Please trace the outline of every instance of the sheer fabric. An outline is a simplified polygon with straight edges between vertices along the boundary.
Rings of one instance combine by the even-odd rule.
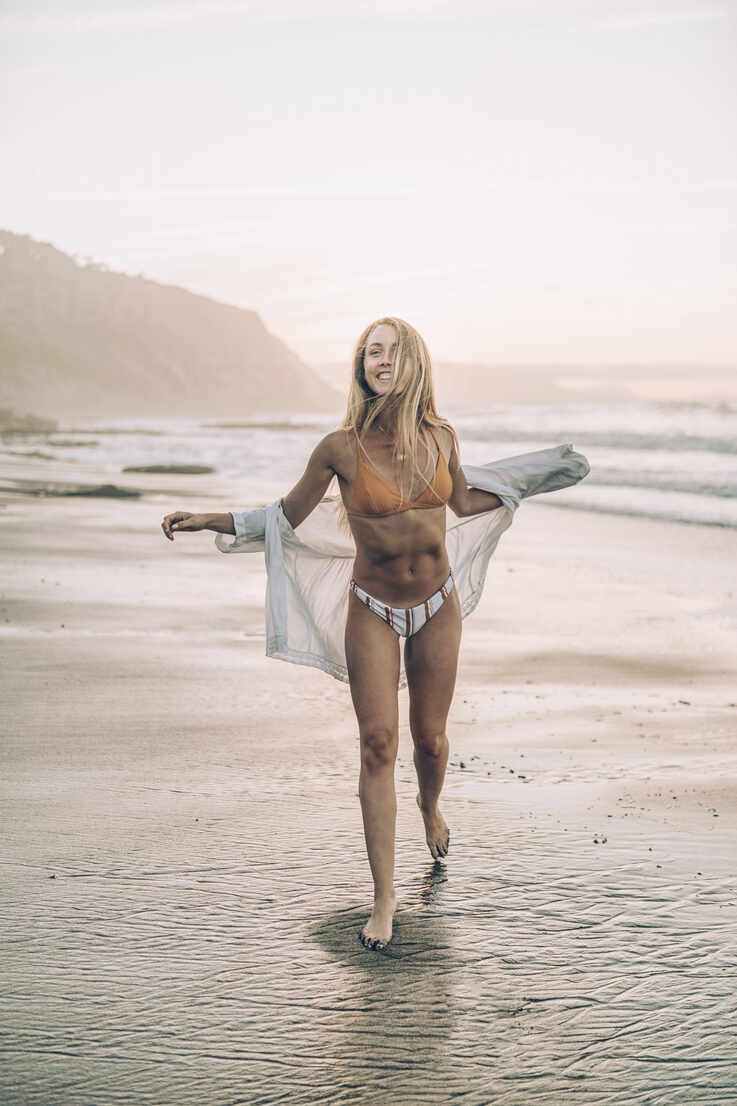
[[[325,498],[295,531],[283,512],[280,500],[261,508],[232,512],[236,536],[217,534],[215,544],[222,553],[264,552],[267,572],[265,615],[267,656],[318,668],[341,681],[348,682],[344,644],[349,588],[356,551],[353,539],[338,526],[338,500]],[[476,466],[462,466],[469,486],[496,493],[503,505],[483,513],[458,519],[448,511],[446,546],[464,618],[472,612],[480,600],[490,559],[502,534],[511,524],[521,499],[563,488],[579,482],[591,471],[587,459],[566,444]],[[400,687],[406,686],[403,657],[400,649]]]

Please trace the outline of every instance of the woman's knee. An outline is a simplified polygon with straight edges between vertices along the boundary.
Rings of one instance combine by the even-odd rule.
[[[396,732],[386,727],[372,727],[361,733],[360,739],[362,764],[368,771],[373,772],[379,771],[393,765],[397,755],[398,736]]]
[[[434,727],[416,727],[411,729],[415,749],[424,756],[435,758],[442,756],[447,749],[447,737],[444,730]]]

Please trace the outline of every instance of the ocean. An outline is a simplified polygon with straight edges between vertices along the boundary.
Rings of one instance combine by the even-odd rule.
[[[592,471],[582,483],[539,500],[580,509],[737,528],[737,404],[632,400],[613,403],[575,401],[568,404],[507,403],[487,406],[481,411],[443,409],[459,434],[462,462],[477,464],[569,442],[588,458]],[[237,420],[142,418],[61,425],[55,434],[14,436],[12,452],[42,452],[50,459],[119,466],[184,463],[210,465],[234,484],[247,475],[249,487],[262,476],[269,485],[282,484],[285,492],[299,479],[310,453],[321,436],[338,426],[341,416],[291,413]],[[119,481],[131,483],[132,473]]]

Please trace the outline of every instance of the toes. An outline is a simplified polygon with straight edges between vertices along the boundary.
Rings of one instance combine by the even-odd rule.
[[[450,836],[448,832],[443,841],[433,842],[432,844],[428,843],[429,850],[433,859],[439,859],[447,856],[449,849],[449,842]]]
[[[359,931],[358,938],[363,947],[372,950],[380,951],[384,950],[388,942],[377,938],[371,938],[369,937],[361,931]]]

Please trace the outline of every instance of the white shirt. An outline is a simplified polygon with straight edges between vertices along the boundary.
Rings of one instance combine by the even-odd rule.
[[[324,498],[295,531],[287,520],[279,500],[262,508],[232,512],[236,536],[217,534],[215,544],[222,553],[264,551],[267,571],[266,608],[266,656],[318,668],[344,682],[348,682],[344,642],[350,580],[356,554],[355,541],[338,526],[338,500]],[[446,546],[463,618],[472,612],[480,600],[490,559],[503,532],[509,527],[522,498],[567,487],[582,480],[591,470],[585,457],[566,444],[476,466],[462,466],[469,486],[497,494],[503,505],[479,514],[458,518],[448,512]],[[407,685],[400,649],[400,688]]]

